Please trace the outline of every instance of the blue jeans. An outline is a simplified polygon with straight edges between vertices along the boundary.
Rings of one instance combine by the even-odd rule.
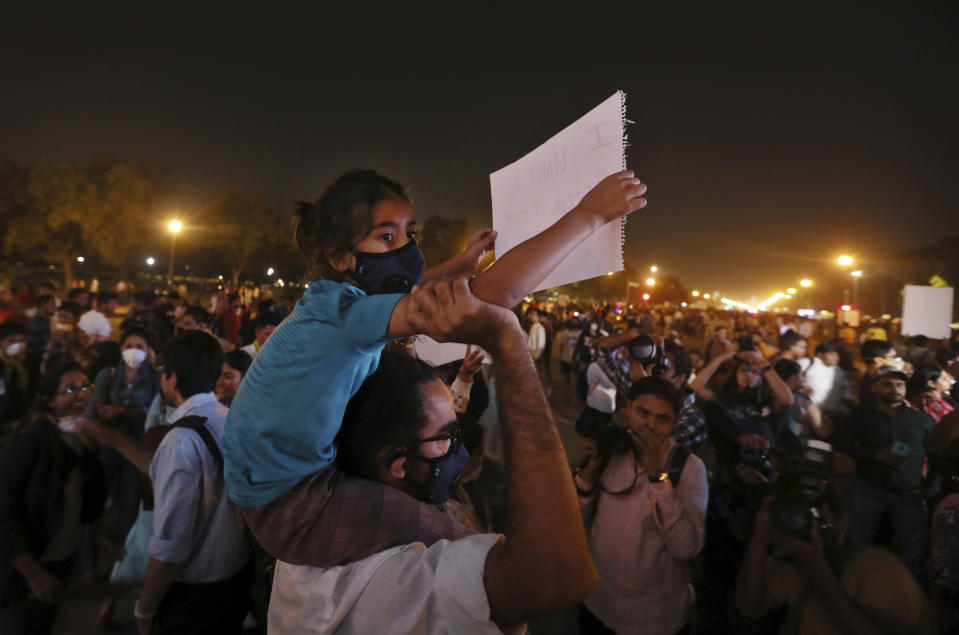
[[[913,574],[921,586],[925,587],[928,579],[925,562],[927,553],[929,521],[925,502],[918,494],[910,495],[902,494],[876,487],[855,476],[850,486],[849,505],[852,521],[851,526],[852,538],[867,544],[874,544],[875,535],[883,514],[888,514],[892,527],[896,553]]]

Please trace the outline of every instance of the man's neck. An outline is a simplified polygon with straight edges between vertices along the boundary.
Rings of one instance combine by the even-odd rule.
[[[897,402],[896,405],[892,405],[884,400],[880,399],[876,401],[880,410],[889,415],[894,416],[901,412],[905,404],[901,401]]]

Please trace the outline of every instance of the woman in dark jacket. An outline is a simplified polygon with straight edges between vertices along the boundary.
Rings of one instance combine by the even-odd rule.
[[[69,580],[80,544],[83,527],[100,516],[105,498],[104,478],[95,454],[73,432],[73,421],[84,414],[92,387],[87,377],[76,363],[69,362],[53,368],[39,381],[36,402],[29,425],[0,450],[0,631],[6,635],[49,632],[55,618],[62,590]]]

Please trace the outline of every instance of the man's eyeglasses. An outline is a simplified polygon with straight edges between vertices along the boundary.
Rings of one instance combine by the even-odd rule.
[[[63,391],[60,391],[56,393],[57,396],[64,395],[72,395],[83,392],[89,392],[93,389],[94,385],[89,383],[78,386],[72,384],[68,384]]]
[[[450,431],[436,436],[416,440],[407,445],[413,457],[428,463],[437,463],[447,458],[452,455],[458,450],[461,440],[461,435],[460,428],[458,425]],[[433,442],[443,442],[448,440],[449,444],[448,450],[442,455],[437,457],[424,457],[414,450],[415,446]]]

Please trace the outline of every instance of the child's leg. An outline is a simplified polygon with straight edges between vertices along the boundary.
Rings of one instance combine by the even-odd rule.
[[[455,539],[475,533],[463,525],[454,521],[436,506],[421,502],[395,488],[384,484],[346,476],[334,464],[304,479],[292,490],[273,502],[259,507],[239,507],[255,538],[267,553],[288,564],[329,567],[355,561],[385,549],[415,542],[422,542],[428,546],[441,539]]]

